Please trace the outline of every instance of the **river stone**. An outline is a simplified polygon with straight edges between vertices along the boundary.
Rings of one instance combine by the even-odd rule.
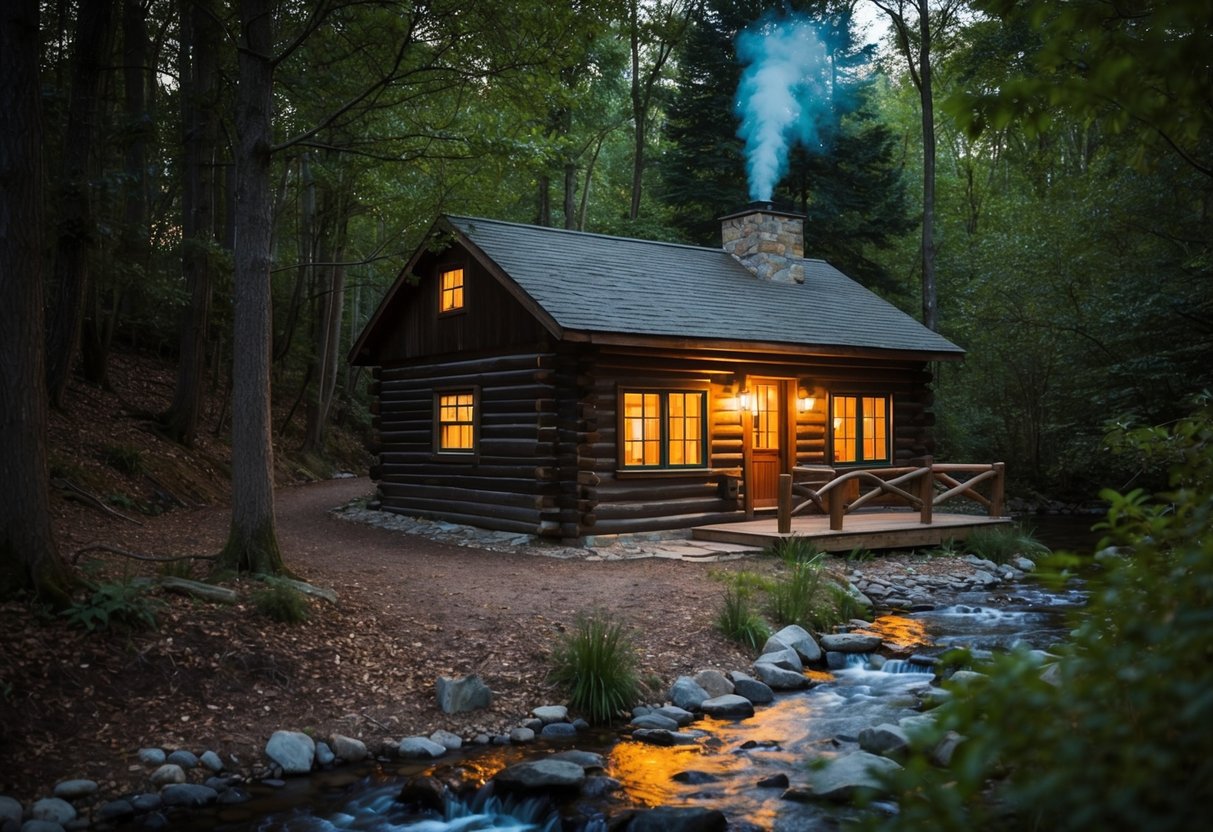
[[[193,753],[187,750],[181,749],[177,749],[167,756],[166,762],[181,766],[185,770],[189,770],[195,768],[199,762],[198,757]]]
[[[634,728],[652,728],[672,730],[676,730],[679,726],[677,721],[666,716],[654,713],[650,713],[635,718],[630,722],[630,726]]]
[[[199,763],[209,770],[216,773],[224,771],[225,766],[218,754],[212,750],[207,750],[199,757]]]
[[[523,791],[579,788],[586,778],[585,769],[573,761],[546,758],[514,764],[498,773],[493,779],[496,784],[507,790],[519,790]]]
[[[138,758],[140,762],[147,766],[158,766],[163,765],[166,761],[166,755],[164,751],[158,748],[143,748],[138,751]]]
[[[694,744],[698,740],[698,735],[688,733],[671,731],[663,729],[638,729],[632,732],[632,739],[652,745],[665,747]]]
[[[600,770],[605,769],[606,762],[604,757],[597,753],[574,749],[570,749],[548,755],[548,759],[571,762],[581,766],[587,770]]]
[[[54,796],[67,800],[82,797],[96,793],[98,789],[98,785],[95,781],[87,779],[73,779],[59,782],[53,789]]]
[[[859,790],[883,792],[884,788],[876,774],[889,772],[902,768],[899,764],[885,757],[881,757],[864,751],[859,751],[833,759],[821,769],[810,768],[808,773],[809,783],[816,798],[848,803]]]
[[[789,779],[786,774],[781,772],[762,779],[756,783],[756,788],[777,788],[786,789],[789,785]]]
[[[331,766],[337,757],[329,745],[323,741],[316,742],[316,760],[317,764],[323,767]]]
[[[12,797],[4,795],[0,795],[0,827],[6,822],[11,821],[19,825],[23,816],[23,807],[21,803]]]
[[[820,661],[823,652],[817,642],[809,632],[798,625],[793,624],[784,627],[767,640],[769,645],[772,639],[794,650],[803,661],[807,663]],[[764,653],[768,652],[764,646]]]
[[[410,778],[403,787],[397,798],[399,802],[444,814],[446,787],[436,777],[426,775]]]
[[[304,774],[311,770],[315,755],[315,742],[309,735],[300,732],[280,730],[273,733],[265,748],[266,755],[276,764],[281,767],[284,774]]]
[[[720,671],[713,669],[701,669],[692,677],[695,682],[708,693],[710,699],[734,693],[734,687],[731,681]]]
[[[397,747],[397,753],[400,757],[408,759],[435,759],[445,755],[447,748],[423,736],[415,736],[402,739]]]
[[[431,741],[436,743],[451,751],[457,750],[462,747],[462,738],[449,731],[440,729],[432,733],[429,738]]]
[[[118,799],[106,803],[97,810],[96,819],[103,822],[113,822],[132,818],[135,814],[135,809],[129,800],[123,799]]]
[[[164,805],[168,807],[176,806],[193,807],[199,807],[207,805],[217,800],[218,794],[215,790],[203,785],[185,783],[168,785],[162,790],[161,795]]]
[[[20,832],[64,832],[64,825],[50,821],[38,819],[30,819],[20,826]]]
[[[772,665],[797,672],[803,672],[804,666],[799,656],[794,649],[786,647],[781,650],[773,651],[760,655],[754,664],[765,664]]]
[[[734,694],[728,694],[705,700],[700,707],[706,715],[724,719],[743,719],[754,715],[754,706],[747,698]]]
[[[774,664],[760,663],[755,663],[754,669],[759,679],[773,690],[796,690],[810,687],[811,682],[803,673],[785,669]]]
[[[768,704],[774,701],[774,692],[766,683],[759,681],[740,671],[735,671],[731,674],[735,689],[735,693],[746,698],[755,705]]]
[[[568,722],[568,712],[567,707],[560,705],[549,705],[533,708],[532,715],[536,718],[542,721],[544,725],[555,723]]]
[[[623,789],[623,784],[618,780],[608,776],[598,775],[587,777],[581,788],[581,796],[588,798],[599,798]]]
[[[673,684],[670,689],[668,698],[676,706],[688,711],[698,710],[702,702],[710,698],[706,691],[689,676],[681,676]]]
[[[692,785],[701,785],[713,782],[717,782],[719,778],[711,773],[695,770],[687,770],[673,774],[671,779],[677,782]]]
[[[930,755],[930,759],[933,764],[942,768],[948,767],[957,748],[965,740],[964,736],[950,729],[934,748]]]
[[[222,805],[233,805],[245,802],[251,799],[251,795],[243,789],[238,787],[231,787],[219,793],[217,802]]]
[[[162,800],[159,794],[153,793],[145,793],[143,794],[138,794],[131,798],[131,803],[137,812],[150,812],[159,809],[162,805]]]
[[[1030,572],[1036,569],[1036,565],[1034,561],[1024,556],[1019,556],[1012,559],[1012,565],[1017,569],[1023,572]]]
[[[653,711],[656,714],[674,720],[680,728],[694,722],[694,715],[690,712],[675,705],[665,705]]]
[[[360,762],[367,757],[367,747],[361,740],[338,734],[333,734],[329,739],[329,744],[336,756],[349,762]]]
[[[724,814],[718,810],[698,807],[658,807],[636,813],[625,828],[629,832],[724,832],[729,826]]]
[[[861,750],[882,756],[896,758],[905,754],[909,746],[909,738],[905,731],[899,726],[887,722],[873,727],[865,728],[859,732],[858,741]]]
[[[156,786],[163,786],[185,782],[186,778],[185,772],[180,766],[173,764],[165,763],[158,768],[150,775],[149,779],[152,784]]]
[[[70,822],[76,818],[77,812],[71,804],[60,798],[52,797],[38,800],[32,805],[30,813],[32,818],[62,825]]]
[[[576,727],[572,723],[562,722],[557,722],[546,724],[539,735],[544,738],[566,739],[576,737],[577,731]]]
[[[492,700],[492,692],[477,674],[457,679],[453,677],[439,677],[436,683],[436,693],[439,706],[444,713],[450,714],[472,711],[489,707]]]
[[[516,744],[526,744],[535,741],[535,731],[530,728],[520,726],[512,729],[509,734],[510,742]]]
[[[844,653],[866,653],[875,650],[881,646],[882,640],[880,636],[858,633],[838,633],[823,635],[820,640],[820,645],[823,650]]]

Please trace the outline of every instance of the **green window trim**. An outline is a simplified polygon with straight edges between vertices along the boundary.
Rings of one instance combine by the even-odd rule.
[[[890,465],[892,461],[892,396],[887,394],[839,393],[830,395],[829,419],[830,435],[830,465]]]
[[[620,389],[618,396],[618,468],[623,471],[702,469],[708,467],[708,412],[707,391],[702,389]]]

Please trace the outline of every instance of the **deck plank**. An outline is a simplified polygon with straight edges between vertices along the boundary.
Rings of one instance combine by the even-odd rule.
[[[821,515],[793,516],[790,534],[777,533],[777,521],[774,517],[697,527],[692,530],[692,539],[759,547],[764,547],[783,537],[797,536],[811,541],[820,550],[830,552],[844,552],[859,548],[870,550],[938,546],[950,540],[962,541],[975,529],[1010,523],[1012,519],[973,515],[935,513],[931,524],[921,524],[918,512],[877,510],[856,512],[845,517],[843,530],[830,531],[828,517]]]

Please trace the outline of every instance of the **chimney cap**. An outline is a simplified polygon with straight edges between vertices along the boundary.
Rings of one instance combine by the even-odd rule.
[[[802,220],[806,218],[805,214],[795,212],[783,207],[777,207],[773,201],[752,201],[739,210],[718,218],[720,222],[756,213],[763,213],[779,217]]]

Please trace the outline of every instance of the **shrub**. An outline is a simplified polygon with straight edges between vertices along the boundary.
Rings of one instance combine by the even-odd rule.
[[[259,613],[273,620],[289,624],[304,623],[309,617],[309,605],[306,596],[287,584],[270,578],[265,581],[264,587],[254,592],[252,597],[254,605]]]
[[[569,691],[571,705],[582,712],[589,721],[596,723],[608,722],[621,712],[630,708],[637,701],[638,683],[635,668],[635,653],[629,637],[621,624],[611,623],[604,612],[597,612],[578,617],[572,631],[563,638],[555,651],[551,679]]]
[[[726,587],[723,598],[723,605],[717,620],[718,629],[727,637],[743,645],[758,650],[770,636],[770,630],[766,623],[753,609],[751,605],[752,592],[748,590],[742,581],[733,581]]]
[[[146,587],[129,582],[101,583],[95,587],[87,600],[77,602],[62,613],[69,621],[90,631],[101,629],[144,630],[157,628],[157,615],[161,603],[146,596]]]
[[[143,466],[142,451],[134,446],[117,444],[112,444],[102,447],[102,459],[109,466],[129,476],[135,476],[143,472]]]
[[[1039,556],[1049,553],[1048,548],[1034,538],[1031,531],[1017,524],[1004,524],[987,527],[980,527],[972,532],[965,541],[964,548],[969,552],[997,564],[1004,564],[1019,556]]]

